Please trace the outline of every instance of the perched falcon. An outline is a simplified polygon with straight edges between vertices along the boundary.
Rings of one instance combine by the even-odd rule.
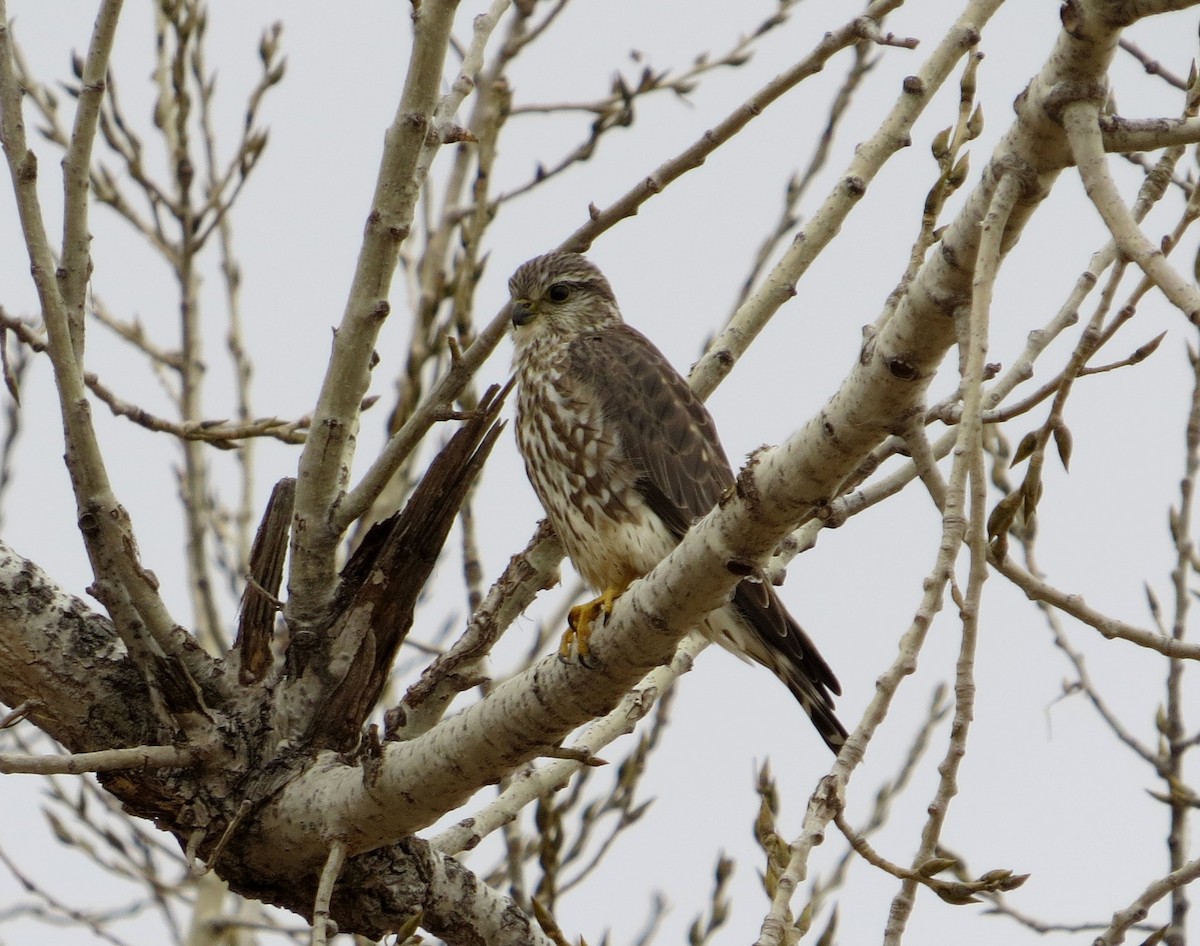
[[[612,604],[631,582],[652,570],[678,543],[693,521],[707,514],[735,479],[706,407],[648,338],[623,322],[608,280],[580,254],[556,252],[530,260],[519,268],[509,282],[518,387],[516,434],[528,476],[576,569],[602,596],[573,610],[562,652],[568,654],[572,638],[581,656],[586,655],[591,622],[611,610]],[[835,715],[831,693],[840,694],[839,681],[767,583],[747,578],[738,585],[728,603],[707,617],[701,629],[713,641],[770,669],[789,687],[827,744],[837,752],[847,733]]]

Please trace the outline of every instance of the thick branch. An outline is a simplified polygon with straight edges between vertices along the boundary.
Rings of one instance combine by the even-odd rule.
[[[436,148],[440,142],[430,134],[457,0],[430,0],[413,9],[414,38],[402,98],[387,135],[375,192],[343,320],[335,333],[333,348],[314,414],[312,430],[300,460],[296,496],[296,519],[292,537],[287,619],[298,632],[322,621],[332,600],[335,583],[335,548],[341,536],[330,519],[345,490],[355,443],[360,404],[368,386],[372,354],[380,328],[389,311],[388,293],[401,244],[409,233],[422,182],[418,171],[425,148]]]
[[[0,542],[0,702],[14,707],[29,701],[28,719],[72,752],[87,752],[116,747],[162,744],[170,735],[147,722],[145,686],[108,620],[94,613],[84,601],[62,591],[43,571]],[[103,733],[107,741],[98,744],[96,733]]]
[[[0,543],[0,703],[23,707],[25,717],[77,755],[37,759],[38,771],[110,771],[104,782],[135,814],[155,815],[163,826],[178,818],[177,835],[187,830],[187,814],[206,788],[206,784],[159,782],[155,766],[186,766],[198,759],[194,749],[152,744],[169,734],[156,731],[143,683],[109,621],[54,585],[45,573]],[[552,946],[551,942],[513,902],[484,884],[455,859],[433,852],[419,839],[412,839],[345,862],[329,913],[341,930],[379,938],[420,909],[423,928],[449,942],[465,942],[470,932],[488,931],[488,942],[505,946]],[[308,918],[316,901],[317,874],[292,869],[289,853],[310,843],[301,836],[264,837],[241,825],[232,835],[217,870],[238,893],[275,903]],[[234,858],[231,848],[242,845],[274,864],[267,872],[251,868],[242,848]],[[13,757],[2,757],[0,765],[13,762]],[[36,764],[17,760],[27,770]]]

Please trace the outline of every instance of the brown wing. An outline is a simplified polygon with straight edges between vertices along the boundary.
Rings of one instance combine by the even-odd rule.
[[[709,411],[658,349],[638,331],[624,324],[579,336],[571,346],[570,370],[575,380],[587,386],[601,403],[606,422],[617,430],[622,448],[639,473],[638,490],[650,507],[679,539],[697,518],[706,515],[735,480]],[[839,682],[807,636],[786,610],[769,584],[747,579],[738,585],[731,601],[775,659],[775,665],[767,664],[790,688],[835,752],[846,732],[834,716],[829,690],[840,695]]]
[[[625,324],[582,335],[572,342],[570,368],[576,380],[586,385],[601,403],[606,423],[616,429],[625,455],[640,473],[639,491],[676,537],[681,538],[694,520],[708,513],[734,479],[728,460],[719,442],[713,421],[704,405],[650,340]]]

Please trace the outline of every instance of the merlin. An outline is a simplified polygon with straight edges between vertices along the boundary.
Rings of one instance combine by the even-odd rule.
[[[598,268],[579,253],[554,252],[523,263],[510,280],[509,314],[514,328],[514,367],[518,384],[516,435],[529,479],[577,571],[601,596],[573,609],[560,653],[569,657],[572,644],[585,659],[592,623],[610,612],[616,598],[669,554],[695,520],[707,514],[734,483],[734,475],[707,408],[649,339],[623,321],[610,284]],[[714,642],[771,670],[793,693],[826,743],[837,752],[847,733],[835,715],[832,696],[842,691],[832,671],[769,585],[756,575],[739,582],[728,602],[706,618],[700,629]]]

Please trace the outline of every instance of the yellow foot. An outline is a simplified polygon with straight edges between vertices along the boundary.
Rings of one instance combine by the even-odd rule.
[[[581,661],[585,662],[590,653],[590,639],[595,621],[603,615],[605,621],[611,613],[614,604],[624,588],[609,587],[599,597],[570,609],[568,617],[568,629],[563,635],[560,643],[559,656],[563,659],[569,659],[573,646]]]

